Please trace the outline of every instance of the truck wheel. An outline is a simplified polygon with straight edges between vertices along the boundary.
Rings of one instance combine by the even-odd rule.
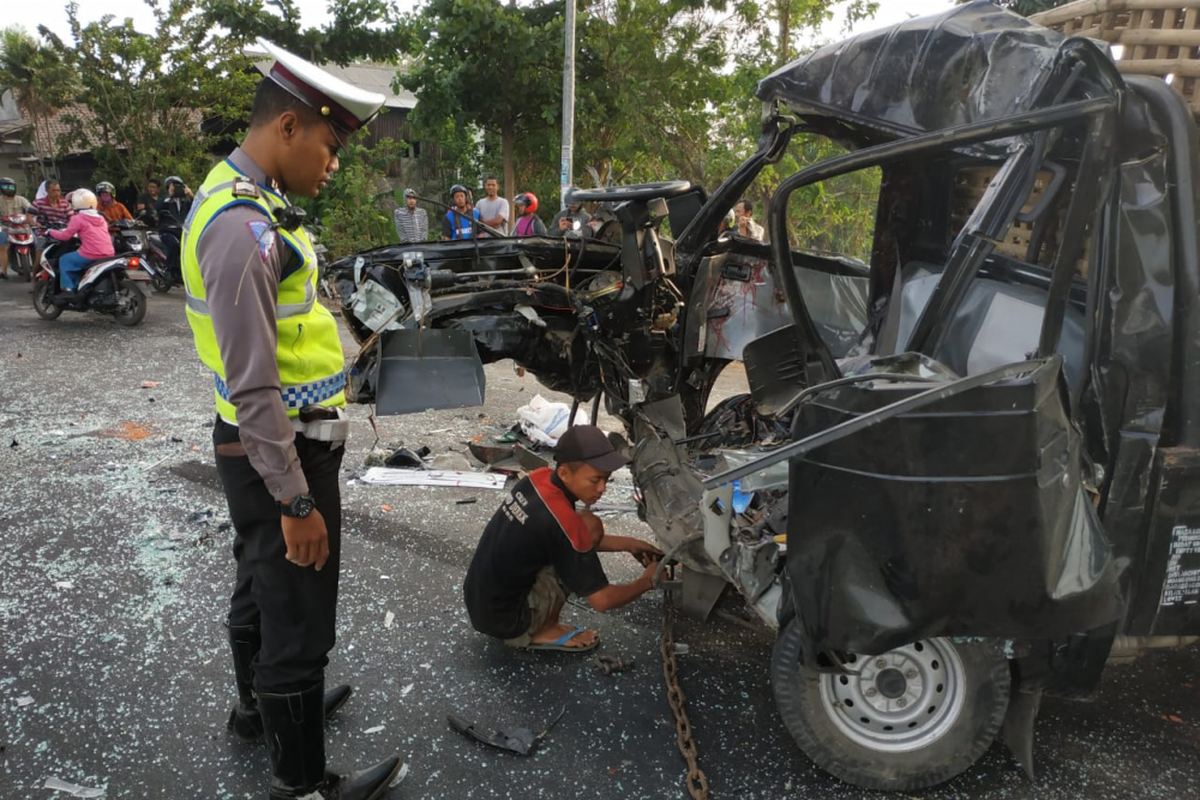
[[[877,656],[849,655],[848,664],[857,674],[847,675],[815,672],[801,664],[801,626],[794,617],[780,633],[772,658],[772,683],[777,706],[787,729],[806,755],[824,770],[846,782],[871,790],[914,791],[940,784],[968,769],[988,749],[1003,724],[1010,692],[1010,675],[1007,659],[993,644],[984,642],[958,643],[942,638],[919,641]]]

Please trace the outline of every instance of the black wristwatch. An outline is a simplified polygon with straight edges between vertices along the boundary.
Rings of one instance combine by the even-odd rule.
[[[288,503],[279,502],[280,513],[285,516],[297,518],[306,518],[315,510],[316,506],[315,501],[310,495],[304,494],[300,494],[295,497]]]

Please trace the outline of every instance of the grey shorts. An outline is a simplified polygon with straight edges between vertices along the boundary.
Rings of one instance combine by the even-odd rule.
[[[513,647],[524,647],[530,644],[532,634],[544,627],[551,614],[556,608],[560,609],[565,602],[568,594],[552,566],[546,566],[539,571],[527,597],[527,602],[530,609],[530,625],[526,632],[516,637],[504,640],[504,644]]]

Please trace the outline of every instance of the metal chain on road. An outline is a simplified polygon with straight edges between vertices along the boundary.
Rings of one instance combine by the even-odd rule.
[[[673,637],[674,607],[669,591],[663,590],[663,627],[661,641],[664,677],[668,701],[675,715],[679,748],[688,766],[686,781],[687,790],[692,800],[708,800],[709,796],[707,778],[698,765],[696,745],[685,705],[685,698],[679,684],[675,648]]]

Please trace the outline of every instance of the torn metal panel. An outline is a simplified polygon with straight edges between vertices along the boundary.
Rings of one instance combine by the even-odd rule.
[[[939,130],[998,119],[1029,110],[1040,95],[1058,59],[1063,36],[986,2],[974,2],[934,16],[918,18],[829,45],[776,71],[759,83],[756,94],[762,100],[781,100],[793,111],[831,117],[881,133],[889,138]],[[1008,141],[974,144],[977,151],[996,153],[1008,150]]]
[[[1023,377],[970,390],[915,413],[899,415],[807,454],[792,464],[789,518],[803,520],[803,535],[789,538],[788,567],[796,608],[815,651],[836,650],[873,654],[929,637],[964,634],[1013,638],[1049,638],[1100,627],[1118,618],[1123,606],[1111,547],[1080,479],[1080,437],[1069,419],[1059,360],[1054,360]],[[829,391],[801,408],[800,430],[820,430],[887,405],[917,389],[861,383]]]

